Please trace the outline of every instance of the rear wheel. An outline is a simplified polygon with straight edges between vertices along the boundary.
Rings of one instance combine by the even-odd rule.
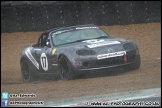
[[[31,72],[28,64],[26,60],[24,58],[21,62],[21,70],[22,78],[24,82],[32,82],[34,80],[34,76],[32,72]]]
[[[67,58],[65,56],[61,56],[59,60],[59,61],[60,75],[62,80],[70,80],[74,78],[74,73],[71,67],[71,65]]]

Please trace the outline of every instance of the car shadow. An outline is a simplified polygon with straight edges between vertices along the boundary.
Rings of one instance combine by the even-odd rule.
[[[60,79],[59,75],[55,74],[57,75],[53,74],[40,74],[35,78],[35,82],[40,81],[56,81],[60,80]]]
[[[71,80],[83,79],[94,78],[102,77],[113,76],[117,76],[128,73],[129,72],[133,72],[133,69],[120,68],[118,69],[110,69],[103,71],[97,71],[93,72],[93,71],[87,73],[81,74],[77,74],[75,78]],[[34,82],[32,83],[35,83],[45,81],[45,82],[50,81],[57,81],[62,79],[60,77],[57,73],[56,75],[52,74],[41,74],[36,77]]]
[[[129,72],[133,72],[133,69],[125,69],[122,68],[118,69],[113,69],[109,70],[111,69],[103,71],[99,72],[100,71],[96,72],[91,72],[84,74],[79,75],[74,79],[76,80],[77,79],[81,79],[96,78],[101,77],[114,76],[118,76],[123,74],[127,74]]]

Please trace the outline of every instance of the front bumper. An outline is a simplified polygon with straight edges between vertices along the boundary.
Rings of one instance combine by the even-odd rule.
[[[115,65],[104,67],[91,68],[83,69],[74,68],[74,71],[77,73],[90,72],[104,71],[108,70],[109,69],[117,69],[125,67],[127,68],[128,67],[131,65],[133,65],[137,63],[139,61],[133,61],[135,62],[131,62],[118,65]]]
[[[133,65],[135,65],[139,63],[140,61],[140,57],[139,53],[137,56],[135,51],[130,51],[132,52],[127,52],[126,58],[127,56],[127,61],[124,61],[124,56],[122,57],[116,57],[112,59],[114,60],[108,60],[111,58],[99,60],[95,59],[95,60],[92,59],[88,61],[88,58],[87,61],[89,62],[89,66],[85,67],[77,67],[73,65],[74,66],[72,66],[75,73],[91,72],[100,71],[104,71],[110,69],[116,69],[125,67],[128,68]]]

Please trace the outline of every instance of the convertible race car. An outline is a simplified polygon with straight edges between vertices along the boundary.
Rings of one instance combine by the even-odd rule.
[[[132,69],[138,69],[141,63],[140,58],[139,50],[137,45],[134,41],[118,38],[112,38],[104,31],[98,26],[91,24],[81,25],[59,28],[55,28],[43,32],[38,39],[37,44],[31,45],[25,48],[22,52],[21,61],[20,59],[21,70],[23,81],[27,82],[31,82],[35,78],[37,74],[59,74],[62,80],[69,80],[82,73],[93,72],[95,71],[100,72],[100,70],[106,70],[110,68],[123,67],[128,67]]]

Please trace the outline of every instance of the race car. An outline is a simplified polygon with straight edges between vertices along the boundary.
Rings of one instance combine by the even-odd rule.
[[[102,70],[107,70],[111,68],[124,67],[128,67],[132,69],[136,69],[140,68],[140,63],[141,65],[139,50],[137,44],[132,40],[125,39],[119,38],[113,38],[107,33],[98,26],[93,24],[88,24],[84,25],[79,25],[67,27],[58,28],[54,28],[43,32],[38,39],[37,44],[30,45],[23,50],[20,61],[22,78],[24,82],[29,82],[33,81],[38,74],[52,74],[56,75],[59,74],[62,80],[69,80],[73,79],[77,75],[84,73],[85,74],[89,72],[99,72]]]

